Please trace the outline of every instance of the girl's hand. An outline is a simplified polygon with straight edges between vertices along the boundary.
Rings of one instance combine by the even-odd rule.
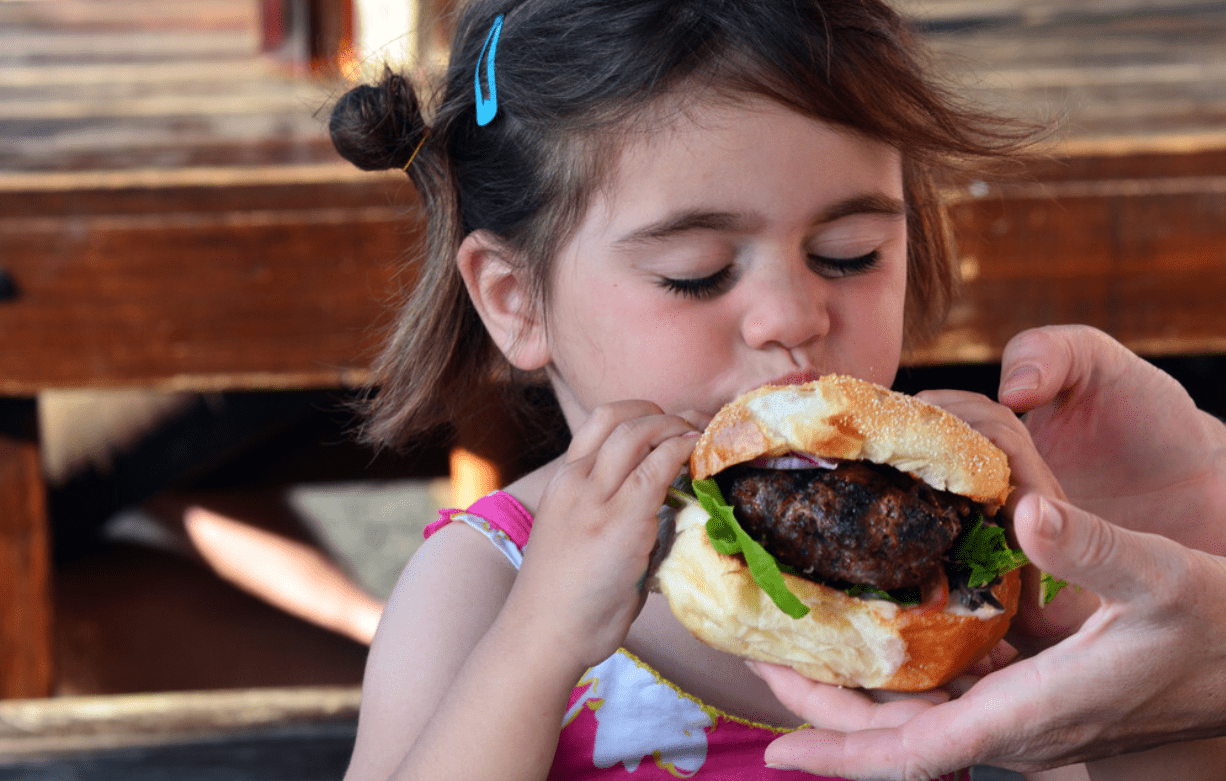
[[[981,664],[974,675],[955,682],[948,693],[930,693],[917,697],[881,697],[811,682],[791,670],[757,663],[756,668],[782,702],[816,727],[779,738],[766,750],[766,763],[855,778],[923,780],[978,763],[1028,771],[1061,766],[1088,759],[1138,751],[1163,743],[1226,734],[1226,622],[1219,607],[1226,592],[1226,559],[1189,549],[1160,536],[1126,531],[1068,504],[1029,495],[1017,507],[1017,532],[1023,548],[1040,567],[1101,594],[1102,604],[1073,636],[1033,657],[1012,664],[1003,646]]]
[[[665,415],[659,407],[646,401],[625,401],[598,407],[576,432],[564,460],[543,492],[519,576],[507,602],[555,638],[560,653],[574,653],[572,661],[580,671],[600,662],[616,650],[645,601],[644,578],[657,533],[657,512],[664,502],[668,487],[685,465],[697,439],[697,426],[679,415]]]

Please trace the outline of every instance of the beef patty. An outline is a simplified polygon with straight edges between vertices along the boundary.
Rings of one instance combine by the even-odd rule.
[[[862,461],[848,461],[833,469],[775,470],[736,465],[714,476],[742,527],[780,561],[795,568],[801,575],[830,584],[858,584],[888,590],[922,585],[941,565],[941,560],[975,508],[971,500],[936,489],[893,468]]]

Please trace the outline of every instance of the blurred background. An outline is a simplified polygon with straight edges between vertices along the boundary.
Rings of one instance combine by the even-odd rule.
[[[423,235],[415,197],[404,175],[360,173],[333,152],[325,130],[331,101],[387,64],[425,76],[445,61],[455,0],[0,0],[0,778],[339,778],[348,755],[365,651],[384,599],[439,508],[462,505],[550,457],[558,438],[505,422],[498,399],[473,399],[468,420],[424,438],[405,453],[376,452],[355,442],[353,408],[399,291],[414,281],[400,263]],[[945,386],[995,392],[1000,348],[1018,330],[1048,323],[1083,322],[1102,328],[1180,378],[1206,410],[1226,407],[1226,3],[1159,0],[906,0],[900,3],[959,92],[999,111],[1054,127],[1045,159],[1009,181],[975,181],[946,192],[958,232],[964,294],[942,336],[907,358],[899,389]]]

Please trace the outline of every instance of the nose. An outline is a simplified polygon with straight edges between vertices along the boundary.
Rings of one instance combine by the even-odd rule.
[[[804,345],[829,333],[831,325],[829,306],[830,282],[811,271],[807,265],[807,259],[802,253],[797,257],[785,258],[773,258],[761,264],[761,272],[753,285],[745,287],[749,303],[742,322],[743,337],[747,345],[755,349],[762,349],[774,343],[790,349]]]

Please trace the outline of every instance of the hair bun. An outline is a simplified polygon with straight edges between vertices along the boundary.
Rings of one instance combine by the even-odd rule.
[[[333,145],[339,154],[362,170],[382,170],[405,167],[426,131],[417,96],[412,86],[404,76],[385,68],[382,80],[376,85],[361,85],[344,94],[333,108],[329,123],[329,129]]]

